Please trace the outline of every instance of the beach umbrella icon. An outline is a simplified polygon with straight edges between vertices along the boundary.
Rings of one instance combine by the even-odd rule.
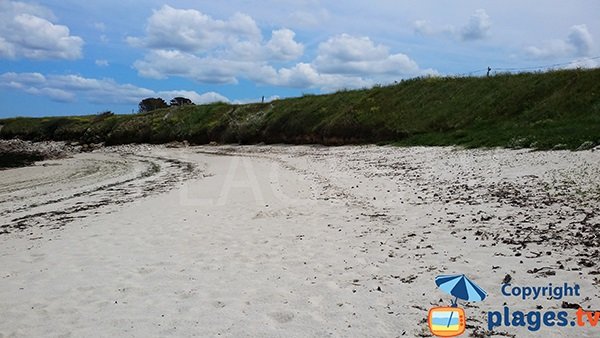
[[[452,301],[452,307],[457,307],[457,300],[460,299],[468,301],[481,301],[486,298],[487,294],[483,289],[478,286],[462,273],[458,275],[441,275],[435,278],[435,282],[438,287],[445,292],[455,297],[454,301]],[[446,326],[449,327],[452,321],[453,312],[451,312]]]
[[[458,299],[475,302],[484,300],[488,294],[482,288],[478,286],[462,273],[458,275],[441,275],[435,278],[435,282],[438,287],[445,292],[455,297],[455,299],[452,303],[452,307],[456,307]]]

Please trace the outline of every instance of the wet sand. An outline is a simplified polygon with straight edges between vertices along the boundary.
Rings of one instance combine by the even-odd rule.
[[[599,291],[600,151],[533,152],[526,150],[464,150],[452,148],[403,148],[368,146],[327,147],[305,146],[213,146],[173,148],[140,145],[105,148],[64,159],[39,162],[34,166],[1,171],[0,179],[0,336],[241,336],[290,337],[323,336],[429,337],[426,317],[430,307],[449,305],[452,297],[437,289],[433,279],[440,274],[465,273],[490,294],[486,300],[478,303],[459,302],[467,313],[467,333],[477,337],[497,336],[596,337],[600,328],[543,327],[535,333],[521,327],[499,327],[493,332],[487,332],[487,311],[501,311],[505,303],[513,311],[559,311],[576,303],[585,309],[600,310]],[[581,296],[527,301],[501,295],[500,288],[508,277],[515,286],[542,286],[567,282],[581,285]],[[574,317],[575,309],[565,309]]]

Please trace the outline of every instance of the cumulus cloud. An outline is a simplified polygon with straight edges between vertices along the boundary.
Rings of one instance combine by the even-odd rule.
[[[329,73],[319,71],[315,64],[302,62],[290,67],[285,67],[278,69],[271,68],[270,66],[260,72],[264,75],[261,82],[272,85],[299,88],[317,88],[327,92],[340,89],[351,89],[367,87],[379,84],[390,83],[404,77],[403,75],[394,76],[394,73],[385,74],[369,73],[358,74],[334,72]],[[424,70],[419,70],[412,76],[421,75],[438,75],[436,71],[430,69]]]
[[[570,32],[567,39],[568,44],[574,48],[575,55],[580,56],[589,56],[593,47],[593,40],[592,36],[588,30],[586,25],[576,25],[571,27]]]
[[[134,66],[142,76],[160,79],[170,76],[181,76],[201,82],[220,84],[230,84],[237,83],[239,76],[259,83],[298,88],[321,88],[327,90],[343,88],[357,88],[372,85],[379,82],[390,82],[403,77],[433,74],[437,73],[430,69],[422,70],[417,63],[404,54],[391,54],[388,47],[376,44],[366,37],[353,37],[345,34],[328,40],[319,46],[317,57],[311,62],[301,62],[288,67],[276,68],[266,62],[244,61],[210,57],[199,57],[193,54],[174,50],[159,50],[148,53],[143,60],[135,61]]]
[[[382,45],[376,45],[367,37],[355,37],[347,34],[343,34],[338,36],[333,37],[319,45],[319,55],[318,59],[322,57],[330,58],[332,62],[349,62],[358,61],[377,60],[386,57],[388,54],[388,48]]]
[[[268,77],[264,77],[267,84],[297,88],[319,88],[328,91],[344,88],[357,88],[369,86],[374,84],[373,80],[365,79],[359,76],[353,76],[338,74],[330,74],[320,73],[312,64],[304,63],[298,63],[292,67],[277,69],[279,70],[272,69]]]
[[[84,41],[80,37],[71,35],[68,27],[53,23],[54,17],[51,12],[42,7],[11,1],[1,1],[0,6],[0,57],[9,58],[16,58],[23,57],[31,59],[76,59],[81,58]]]
[[[322,75],[317,72],[312,65],[305,63],[300,63],[290,68],[283,68],[274,73],[275,76],[271,76],[268,80],[273,84],[291,87],[307,88],[312,87],[318,84],[324,84],[325,80]]]
[[[295,60],[303,54],[304,50],[304,46],[294,40],[295,34],[294,32],[288,29],[280,29],[272,32],[272,36],[270,40],[266,45],[266,49],[269,51],[269,55],[272,55],[276,58],[282,60]]]
[[[111,79],[102,79],[88,78],[77,75],[44,75],[40,73],[23,73],[7,72],[0,75],[0,88],[5,88],[22,91],[29,94],[48,97],[54,101],[63,102],[74,102],[81,98],[91,103],[106,104],[136,104],[142,99],[148,97],[162,97],[166,99],[177,96],[186,96],[196,103],[207,103],[221,101],[225,102],[229,100],[220,94],[213,92],[204,93],[200,94],[194,91],[177,90],[165,91],[157,91],[129,84],[121,84]]]
[[[600,67],[600,62],[596,59],[592,59],[586,58],[588,59],[578,59],[573,61],[564,68],[568,69],[587,68],[596,68]]]
[[[416,62],[402,53],[392,54],[387,46],[373,42],[370,38],[353,36],[346,34],[342,34],[330,38],[319,45],[315,59],[311,62],[301,62],[289,67],[285,67],[278,69],[271,67],[265,67],[260,72],[265,83],[273,85],[301,88],[319,88],[327,91],[345,88],[357,88],[369,86],[379,83],[388,83],[403,77],[431,74],[437,74],[432,69],[424,70],[419,67]]]
[[[0,9],[6,13],[10,12],[13,13],[26,13],[42,18],[44,18],[50,21],[55,21],[56,18],[50,9],[42,6],[30,3],[21,2],[17,1],[4,1],[0,3]]]
[[[261,41],[238,41],[232,42],[227,50],[222,51],[221,58],[225,58],[231,60],[260,61],[292,61],[301,57],[304,52],[304,47],[301,43],[294,41],[295,33],[288,29],[273,30],[271,38],[266,44]]]
[[[482,39],[488,36],[491,26],[491,21],[485,10],[479,9],[472,15],[468,23],[460,29],[460,38],[465,41]]]
[[[560,40],[556,40],[548,42],[543,46],[540,47],[536,46],[530,46],[525,48],[526,54],[534,58],[541,58],[562,57],[566,56],[570,54],[571,46],[564,41]]]
[[[200,94],[194,91],[176,90],[172,91],[159,91],[156,96],[163,97],[163,98],[184,97],[188,98],[197,104],[204,104],[218,102],[229,102],[228,98],[218,93],[211,91]]]
[[[272,30],[270,38],[264,38],[256,22],[246,14],[237,14],[226,20],[218,20],[196,10],[185,10],[164,6],[148,19],[145,36],[127,38],[131,45],[147,49],[145,56],[133,63],[140,76],[162,79],[174,76],[188,78],[202,83],[221,84],[235,84],[242,78],[264,84],[300,88],[311,88],[332,89],[345,87],[350,88],[366,86],[379,82],[388,82],[402,77],[428,74],[434,71],[420,69],[417,63],[403,53],[391,53],[388,47],[374,42],[369,37],[357,37],[345,34],[332,37],[319,45],[316,57],[311,61],[301,59],[304,53],[304,45],[296,40],[295,32],[286,28]]]
[[[238,13],[226,20],[218,20],[196,10],[178,9],[165,5],[148,19],[145,37],[128,37],[127,41],[133,46],[149,49],[146,55],[141,59],[134,62],[134,67],[141,76],[160,79],[175,76],[193,79],[199,82],[217,84],[225,84],[238,83],[238,78],[250,75],[254,76],[270,62],[283,62],[298,59],[304,52],[304,46],[295,40],[295,32],[285,28],[272,30],[270,40],[265,40],[256,22],[247,15]]]
[[[261,32],[255,21],[249,15],[238,13],[226,20],[218,20],[193,9],[186,10],[173,8],[165,5],[148,19],[145,37],[128,37],[127,41],[134,46],[148,48],[152,50],[175,50],[196,55],[208,54],[213,55],[219,54],[220,57],[243,57],[255,60],[293,60],[302,55],[304,49],[303,45],[294,40],[295,33],[288,29],[273,30],[270,40],[265,42]]]
[[[48,97],[57,102],[70,102],[74,100],[75,96],[74,94],[62,89],[48,85],[48,79],[43,75],[39,73],[20,73],[8,72],[0,75],[0,88],[7,88],[22,91],[29,94]]]
[[[250,63],[210,57],[200,57],[190,53],[187,53],[176,50],[156,50],[149,53],[145,56],[143,60],[138,60],[133,64],[141,76],[158,79],[162,79],[172,76],[178,76],[192,79],[199,82],[217,84],[230,84],[237,83],[236,74]]]
[[[575,25],[570,28],[568,36],[562,40],[554,40],[547,42],[542,46],[532,46],[526,47],[525,51],[530,57],[537,58],[570,57],[574,56],[581,57],[590,56],[594,45],[593,38],[586,25]]]
[[[129,41],[152,49],[176,49],[191,52],[202,52],[240,40],[261,40],[260,30],[252,18],[244,14],[236,14],[227,20],[216,20],[211,17],[193,9],[186,10],[178,9],[165,5],[159,10],[155,11],[148,20],[146,28],[146,38],[130,38]]]
[[[432,35],[436,33],[436,31],[432,26],[430,22],[426,20],[416,20],[413,25],[415,33],[419,34],[420,35]]]
[[[369,37],[356,37],[344,34],[330,38],[331,39],[321,43],[318,49],[318,55],[314,62],[316,69],[321,72],[328,74],[361,75],[362,74],[379,75],[384,74],[392,76],[411,75],[419,75],[420,70],[417,63],[404,54],[390,54],[388,47],[380,44],[375,44]]]
[[[481,40],[489,36],[492,25],[491,19],[484,9],[477,9],[471,16],[469,20],[465,25],[458,27],[450,25],[443,27],[434,27],[428,20],[418,20],[413,23],[413,27],[416,34],[425,36],[436,35],[448,35],[456,39],[463,41]]]

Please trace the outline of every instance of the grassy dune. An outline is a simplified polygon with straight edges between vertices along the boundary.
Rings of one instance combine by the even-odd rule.
[[[362,90],[342,91],[327,95],[309,95],[262,104],[231,105],[222,103],[168,108],[135,115],[106,115],[36,118],[14,118],[0,120],[0,137],[36,140],[71,140],[83,142],[105,142],[109,144],[136,143],[158,143],[187,140],[199,144],[215,141],[221,143],[319,143],[323,144],[374,143],[392,143],[402,145],[460,145],[468,147],[531,147],[541,149],[573,149],[591,147],[600,143],[600,69],[587,70],[567,70],[542,73],[508,74],[482,78],[440,78],[436,77],[407,80],[395,85]]]

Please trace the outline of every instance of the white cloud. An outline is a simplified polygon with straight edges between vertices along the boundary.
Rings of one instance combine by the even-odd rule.
[[[93,103],[102,104],[137,104],[142,98],[159,96],[167,99],[177,96],[185,96],[197,103],[207,103],[221,101],[228,102],[227,98],[215,92],[204,93],[200,94],[194,91],[177,90],[165,91],[157,91],[129,84],[121,84],[111,79],[102,79],[86,78],[79,75],[45,75],[38,73],[19,73],[9,72],[0,75],[0,88],[7,88],[22,91],[33,95],[44,96],[59,102],[74,102],[80,99]]]
[[[46,19],[50,21],[55,21],[56,19],[52,11],[45,7],[34,4],[16,1],[4,1],[0,3],[0,8],[7,13],[9,12],[14,13],[27,13],[42,18]]]
[[[413,25],[414,27],[415,33],[419,34],[420,35],[432,35],[436,33],[429,21],[425,20],[416,20]]]
[[[570,54],[571,46],[564,41],[560,40],[555,40],[546,43],[543,47],[531,46],[525,48],[525,52],[531,57],[536,58],[541,58],[562,57],[566,56]]]
[[[546,42],[543,46],[530,46],[525,48],[525,51],[530,57],[537,58],[572,57],[573,56],[579,57],[590,56],[594,46],[593,38],[586,25],[575,25],[570,28],[569,34],[566,39],[560,40],[554,40]]]
[[[356,61],[377,60],[386,57],[389,53],[388,48],[382,45],[376,45],[367,37],[356,37],[345,34],[333,37],[326,41],[320,44],[318,49],[319,57],[325,57],[329,58],[334,62],[340,62],[342,63]]]
[[[265,41],[255,21],[247,15],[238,13],[227,20],[218,20],[196,10],[185,10],[164,6],[148,19],[145,37],[128,37],[127,42],[132,46],[149,49],[144,58],[134,62],[134,67],[141,76],[160,79],[176,76],[188,78],[204,83],[223,84],[237,83],[239,77],[249,76],[265,67],[269,61],[291,61],[301,57],[304,51],[304,46],[295,40],[295,33],[288,29],[273,30],[269,40]]]
[[[317,55],[313,61],[291,62],[303,57],[304,45],[295,40],[295,31],[284,28],[273,30],[270,39],[265,41],[255,21],[247,15],[237,14],[225,21],[215,19],[196,10],[183,10],[165,6],[149,18],[145,37],[128,37],[130,45],[148,49],[144,57],[134,62],[134,67],[141,76],[159,79],[175,76],[187,78],[203,83],[222,84],[236,84],[243,78],[262,84],[301,88],[315,88],[328,89],[361,87],[380,82],[389,82],[403,77],[434,73],[434,71],[420,69],[417,63],[403,53],[391,53],[389,47],[373,42],[369,37],[357,37],[345,34],[335,36],[319,44]]]
[[[157,93],[157,96],[166,98],[181,97],[179,96],[188,98],[197,104],[204,104],[218,102],[229,102],[228,98],[218,93],[212,91],[200,94],[194,91],[176,90],[174,91],[161,91]]]
[[[306,63],[299,63],[291,67],[276,69],[269,67],[262,69],[262,82],[270,85],[281,86],[296,88],[316,88],[326,92],[342,89],[353,89],[371,86],[379,82],[389,82],[389,79],[383,79],[380,77],[368,77],[356,75],[338,74],[330,74],[319,72],[312,64]]]
[[[267,43],[265,47],[269,51],[269,55],[273,55],[276,59],[285,60],[294,60],[298,58],[303,54],[304,50],[304,46],[294,40],[295,34],[294,32],[288,29],[280,29],[272,32],[271,40]]]
[[[571,27],[571,29],[567,39],[568,43],[575,49],[575,55],[580,56],[589,56],[591,51],[593,47],[593,40],[592,36],[588,30],[586,25],[576,25]]]
[[[270,40],[265,43],[261,41],[234,41],[229,45],[227,49],[222,51],[221,58],[225,58],[231,60],[257,61],[291,61],[300,58],[304,51],[304,46],[294,40],[295,33],[288,29],[281,29],[272,31],[272,36]]]
[[[148,20],[146,28],[146,38],[128,38],[130,43],[147,47],[153,49],[175,49],[188,52],[206,52],[216,48],[226,46],[237,41],[260,41],[261,37],[260,30],[252,18],[244,14],[236,14],[226,21],[216,20],[209,16],[193,9],[186,10],[173,8],[165,4],[160,10],[155,11]]]
[[[35,87],[30,87],[25,90],[26,93],[38,96],[44,96],[48,97],[57,102],[69,103],[75,101],[76,97],[74,93],[63,90],[62,89],[46,87],[39,88]]]
[[[291,68],[282,68],[276,72],[277,76],[269,78],[267,81],[272,81],[272,84],[303,88],[313,87],[317,85],[323,85],[325,81],[322,75],[317,72],[312,65],[304,63],[299,63]]]
[[[0,87],[18,90],[25,92],[29,94],[48,97],[55,101],[62,102],[70,102],[75,98],[74,94],[68,92],[62,89],[52,87],[48,85],[48,79],[43,75],[39,73],[17,73],[11,72],[0,75]]]
[[[586,59],[578,59],[572,62],[564,68],[568,69],[587,68],[596,68],[600,67],[600,61],[597,60],[599,59],[592,59],[588,58]]]
[[[215,19],[196,10],[191,10],[176,9],[165,5],[148,19],[145,37],[126,37],[131,46],[148,48],[154,51],[176,51],[183,52],[196,56],[210,56],[221,59],[225,58],[235,60],[292,60],[302,56],[305,47],[294,39],[295,33],[288,29],[273,30],[270,41],[264,42],[262,34],[256,23],[250,16],[238,13],[225,21]]]
[[[83,39],[77,36],[72,36],[68,27],[63,25],[55,24],[51,22],[54,18],[51,12],[39,6],[25,4],[20,2],[8,1],[1,1],[0,6],[0,57],[9,58],[25,57],[31,59],[76,59],[81,58],[82,54]]]
[[[468,22],[464,25],[457,28],[456,26],[450,25],[443,27],[434,27],[428,20],[418,20],[414,21],[413,26],[415,33],[423,36],[442,35],[448,35],[456,39],[463,41],[481,40],[489,36],[492,25],[491,19],[484,9],[477,9],[471,16]]]
[[[482,39],[488,36],[491,26],[491,21],[485,10],[479,8],[471,17],[468,23],[460,29],[460,35],[461,39],[465,41]]]
[[[239,77],[247,78],[258,83],[297,88],[320,88],[326,90],[345,88],[358,88],[380,83],[390,82],[404,77],[437,73],[432,70],[423,70],[405,54],[390,54],[387,47],[375,44],[367,38],[356,38],[349,36],[340,36],[339,39],[333,38],[322,44],[317,57],[312,63],[301,62],[289,67],[276,68],[264,62],[238,61],[197,56],[179,51],[152,51],[142,60],[135,61],[134,66],[142,76],[160,79],[169,76],[181,76],[201,82],[220,84],[237,83]],[[347,41],[348,46],[339,42]]]
[[[376,45],[369,37],[356,37],[344,34],[331,38],[325,42],[321,43],[318,49],[318,55],[314,62],[316,69],[321,72],[328,74],[361,75],[367,74],[372,75],[403,76],[401,75],[420,75],[420,70],[417,63],[404,54],[390,54],[388,47],[380,44]]]
[[[156,50],[147,54],[143,60],[138,60],[134,64],[140,75],[151,78],[162,79],[172,76],[178,76],[192,79],[200,82],[218,84],[228,84],[237,83],[236,74],[242,66],[242,62],[237,62],[229,60],[209,57],[199,57],[193,54],[183,52],[175,50]]]
[[[336,74],[328,74],[320,73],[310,64],[300,63],[290,68],[283,68],[277,71],[277,76],[268,78],[270,84],[290,87],[303,88],[320,88],[326,91],[330,91],[343,88],[357,88],[369,86],[375,83],[359,76],[352,76]]]

